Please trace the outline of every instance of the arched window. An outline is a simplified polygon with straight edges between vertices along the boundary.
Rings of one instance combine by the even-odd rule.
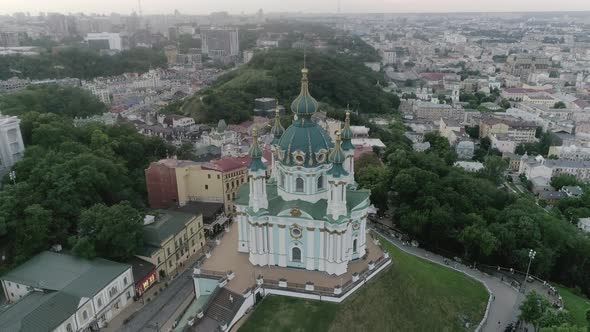
[[[85,322],[88,318],[88,312],[85,310],[84,309],[82,316],[83,314],[83,319]]]
[[[304,192],[304,180],[301,178],[297,178],[296,181],[296,192]]]
[[[297,262],[301,262],[301,251],[298,247],[294,247],[292,250],[292,261]]]
[[[353,242],[353,253],[356,253],[357,251],[357,239],[354,239]]]
[[[66,327],[66,331],[69,332],[73,332],[73,329],[71,323],[68,323]]]
[[[280,186],[284,188],[285,186],[285,174],[281,172],[280,175]]]
[[[318,176],[317,183],[317,190],[320,190],[324,188],[324,177],[322,174],[319,178]]]

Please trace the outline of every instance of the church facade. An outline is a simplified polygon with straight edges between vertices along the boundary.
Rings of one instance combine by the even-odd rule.
[[[235,203],[239,234],[238,251],[248,253],[250,263],[259,266],[273,265],[326,272],[333,275],[346,274],[349,262],[363,257],[366,252],[366,222],[370,204],[369,191],[357,189],[354,180],[354,147],[351,142],[350,117],[348,111],[344,127],[333,142],[327,132],[310,119],[318,108],[318,103],[310,94],[308,88],[308,69],[303,67],[300,93],[290,106],[295,118],[287,130],[282,127],[277,113],[271,132],[274,136],[272,146],[273,158],[271,179],[266,178],[266,167],[261,160],[262,154],[257,135],[253,132],[253,142],[249,152],[253,160],[248,168],[249,183],[241,188]]]

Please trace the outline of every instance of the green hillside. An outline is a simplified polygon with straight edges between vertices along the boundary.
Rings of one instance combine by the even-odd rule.
[[[405,253],[390,243],[381,240],[393,259],[393,264],[350,297],[340,304],[275,296],[268,296],[257,307],[238,332],[263,332],[312,331],[316,332],[329,331],[465,331],[464,324],[468,322],[473,327],[478,325],[483,316],[486,307],[488,294],[483,285],[461,273]]]
[[[251,117],[254,106],[254,99],[258,97],[276,97],[287,108],[299,92],[301,74],[300,70],[303,64],[303,51],[296,49],[274,49],[256,54],[250,63],[223,76],[210,87],[200,92],[185,102],[180,110],[184,113],[192,115],[200,122],[216,123],[220,118],[235,124]],[[395,110],[399,104],[397,96],[386,93],[376,86],[377,81],[382,80],[382,74],[373,72],[362,63],[348,56],[336,56],[308,51],[307,66],[309,68],[310,88],[312,95],[319,101],[335,107],[345,107],[348,103],[351,108],[364,113],[386,113]]]

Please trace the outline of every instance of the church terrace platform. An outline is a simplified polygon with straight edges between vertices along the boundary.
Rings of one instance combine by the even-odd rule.
[[[223,233],[220,244],[215,247],[211,253],[211,257],[204,260],[200,266],[202,273],[207,274],[225,275],[230,269],[236,276],[224,286],[237,293],[241,294],[247,289],[255,285],[257,276],[262,275],[265,280],[275,280],[286,279],[287,283],[303,285],[308,282],[313,282],[316,287],[334,288],[339,285],[343,285],[352,280],[352,276],[355,272],[360,274],[368,269],[370,260],[375,262],[383,256],[383,250],[375,243],[368,233],[366,242],[368,254],[366,258],[349,262],[347,273],[338,276],[330,275],[324,272],[294,268],[273,266],[254,266],[249,261],[247,253],[241,253],[237,251],[238,235],[238,223],[233,223],[230,227],[228,232]]]

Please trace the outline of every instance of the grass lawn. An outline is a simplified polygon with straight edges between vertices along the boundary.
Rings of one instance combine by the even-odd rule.
[[[571,313],[574,320],[574,324],[580,326],[585,327],[589,326],[586,320],[586,310],[590,309],[590,300],[587,298],[576,294],[569,289],[561,286],[556,286],[564,302],[565,308],[567,310]]]
[[[464,331],[460,321],[467,320],[473,326],[477,325],[483,316],[487,300],[487,291],[480,283],[460,273],[407,254],[387,242],[382,241],[393,258],[393,264],[341,304],[334,304],[275,296],[264,299],[241,328],[239,332],[260,331],[403,331]]]

